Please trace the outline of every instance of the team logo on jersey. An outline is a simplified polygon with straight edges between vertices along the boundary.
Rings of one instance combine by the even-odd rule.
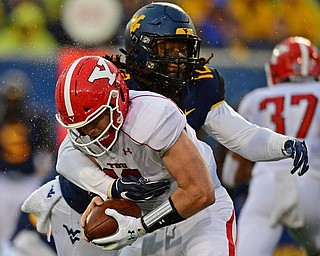
[[[131,236],[127,239],[130,240],[135,240],[136,239],[136,235],[135,230],[128,230],[128,234]]]
[[[55,194],[54,187],[53,185],[52,185],[47,195],[47,198],[51,198],[53,194],[54,195]]]
[[[132,150],[131,152],[130,148],[125,148],[127,149],[123,148],[123,152],[125,155],[132,154]]]
[[[81,232],[81,231],[77,229],[78,230],[73,231],[73,229],[71,228],[69,229],[67,225],[63,224],[63,226],[66,230],[72,244],[74,244],[78,241],[80,241],[79,235]]]
[[[188,115],[196,109],[194,108],[192,109],[187,111],[185,108],[184,113],[186,116]]]

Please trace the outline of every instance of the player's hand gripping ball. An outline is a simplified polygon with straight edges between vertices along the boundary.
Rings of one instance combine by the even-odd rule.
[[[84,233],[90,242],[95,239],[108,236],[113,234],[117,232],[118,228],[118,224],[116,220],[112,217],[105,214],[105,210],[108,208],[113,209],[124,215],[130,216],[138,218],[141,217],[141,210],[139,206],[135,202],[125,199],[108,199],[101,205],[94,208],[88,217],[86,225],[84,229]]]

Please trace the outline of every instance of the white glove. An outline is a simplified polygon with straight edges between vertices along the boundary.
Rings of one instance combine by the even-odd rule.
[[[104,214],[111,216],[117,220],[118,226],[118,230],[115,234],[105,237],[92,240],[92,242],[99,247],[104,250],[117,250],[122,248],[133,243],[137,238],[142,236],[146,234],[146,232],[141,223],[141,219],[129,216],[125,216],[119,213],[113,209],[106,209]]]

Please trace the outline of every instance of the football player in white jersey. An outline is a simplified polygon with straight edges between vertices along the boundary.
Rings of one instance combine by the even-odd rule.
[[[320,212],[318,208],[320,201],[319,195],[320,187],[320,141],[320,83],[318,82],[320,73],[320,59],[318,51],[309,40],[301,37],[290,37],[276,45],[266,66],[269,87],[256,89],[245,96],[240,103],[238,111],[249,121],[271,129],[279,133],[305,140],[309,148],[310,171],[302,178],[290,175],[287,171],[291,164],[289,160],[270,162],[259,162],[254,164],[251,177],[248,196],[239,216],[237,246],[237,252],[239,256],[255,255],[264,256],[272,255],[285,227],[289,228],[290,232],[304,247],[308,256],[320,254]],[[231,186],[247,181],[250,176],[252,163],[230,152],[226,158],[222,174],[224,184]],[[248,175],[245,179],[242,175],[244,170],[249,170],[243,173]]]
[[[143,188],[145,182],[169,181],[167,188],[139,203],[144,215],[141,219],[124,217],[114,212],[108,213],[119,220],[120,235],[115,242],[104,239],[95,243],[112,252],[132,243],[137,239],[136,243],[122,251],[122,255],[131,254],[151,255],[162,252],[166,255],[197,255],[234,255],[235,227],[233,202],[225,190],[221,185],[216,172],[216,165],[211,147],[197,139],[194,130],[187,124],[185,116],[175,103],[161,95],[149,92],[128,91],[122,74],[112,63],[101,57],[87,56],[74,61],[59,77],[56,89],[57,120],[68,129],[68,135],[60,147],[59,156],[68,167],[88,156],[99,169],[92,172],[84,170],[70,169],[70,176],[79,181],[75,184],[87,190],[84,195],[74,194],[74,200],[83,201],[86,208],[89,190],[102,198],[126,196],[118,190],[123,186],[132,186],[111,177],[138,177]],[[60,181],[62,196],[52,205],[51,218],[52,231],[59,255],[75,255],[75,249],[65,245],[65,227],[80,221],[80,215],[69,207],[73,204],[67,197],[73,192]],[[80,152],[81,157],[71,158],[67,151]],[[94,245],[85,242],[81,247],[90,255],[89,245]],[[27,199],[23,208],[29,207],[32,196]],[[52,182],[49,187],[52,195],[52,188],[58,193]],[[93,255],[104,255],[102,252],[93,251]],[[79,251],[80,246],[77,250],[78,255],[86,255]],[[41,193],[47,194],[45,189]]]
[[[110,62],[98,57],[89,57],[80,59],[72,64],[58,80],[56,94],[56,98],[59,122],[69,130],[69,136],[62,144],[58,157],[69,169],[69,176],[74,178],[76,185],[88,184],[86,188],[94,192],[104,199],[108,197],[121,197],[113,184],[117,182],[109,177],[103,177],[90,169],[82,170],[79,174],[79,170],[71,167],[75,164],[69,156],[76,152],[81,152],[82,158],[76,153],[78,161],[87,155],[94,157],[96,164],[109,176],[125,178],[128,174],[152,181],[166,179],[170,180],[170,190],[148,201],[139,202],[144,214],[141,219],[126,217],[112,211],[107,213],[118,220],[120,228],[116,235],[92,241],[106,250],[120,249],[140,237],[136,243],[122,250],[123,255],[134,253],[145,255],[160,253],[167,255],[187,254],[216,255],[231,255],[235,253],[233,243],[235,236],[234,212],[232,202],[218,180],[214,158],[210,147],[196,138],[194,131],[186,122],[186,118],[174,103],[160,95],[148,92],[130,91],[128,111],[126,113],[126,94],[124,89],[118,89],[122,81],[120,77],[115,76]],[[88,210],[81,221],[84,226]],[[53,211],[53,216],[64,211],[55,211],[56,206]],[[286,141],[288,137],[275,135]],[[105,80],[113,81],[111,87]]]

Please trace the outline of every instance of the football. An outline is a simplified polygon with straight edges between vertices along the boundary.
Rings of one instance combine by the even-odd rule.
[[[124,215],[136,217],[136,218],[141,217],[141,210],[139,206],[135,202],[125,199],[108,199],[100,206],[96,206],[92,211],[88,217],[86,225],[84,229],[84,233],[87,238],[91,241],[95,239],[111,235],[115,233],[118,229],[118,224],[116,220],[112,217],[105,214],[105,210],[108,208],[114,209],[120,213]]]

